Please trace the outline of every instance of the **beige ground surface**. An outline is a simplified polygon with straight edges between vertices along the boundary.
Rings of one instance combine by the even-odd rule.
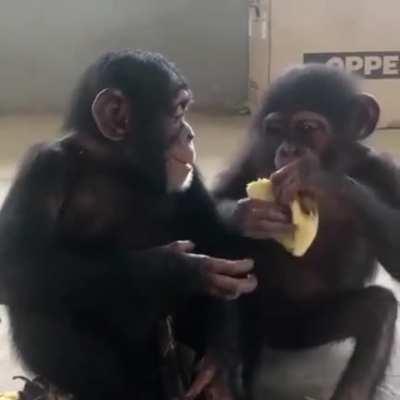
[[[270,353],[260,379],[259,389],[260,399],[268,398],[269,400],[286,399],[301,400],[306,394],[321,400],[327,397],[347,359],[351,343],[338,346],[331,346],[311,351],[287,354]],[[196,114],[190,118],[197,132],[198,154],[198,162],[209,184],[217,171],[221,170],[225,161],[241,146],[243,134],[248,123],[247,117],[227,116],[216,116]],[[6,192],[15,170],[16,162],[21,156],[29,144],[54,137],[60,124],[60,118],[54,115],[24,116],[0,116],[0,202]],[[0,327],[0,390],[15,388],[15,383],[11,381],[12,376],[21,372],[22,368],[12,354],[8,334],[8,325],[4,309],[0,309],[2,320]],[[400,354],[397,344],[393,352],[392,366],[388,371],[386,380],[379,390],[379,398],[383,400],[400,399]],[[378,132],[371,142],[379,149],[400,154],[400,130]],[[386,274],[381,273],[378,279],[382,284],[394,287],[400,298],[400,291]],[[275,393],[270,398],[267,393]]]

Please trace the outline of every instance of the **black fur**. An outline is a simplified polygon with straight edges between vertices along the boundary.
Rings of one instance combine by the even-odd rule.
[[[179,89],[187,87],[187,83],[174,66],[160,55],[143,52],[122,51],[108,53],[88,69],[74,96],[65,124],[66,136],[52,143],[39,145],[30,150],[0,212],[0,275],[9,311],[14,342],[22,360],[30,370],[43,376],[59,388],[84,400],[95,400],[117,398],[158,399],[167,397],[161,381],[164,368],[159,346],[158,325],[167,314],[183,315],[178,321],[178,336],[201,352],[206,344],[217,347],[222,341],[224,304],[200,298],[205,279],[195,260],[158,247],[182,239],[195,241],[199,250],[220,255],[231,244],[197,172],[192,186],[187,193],[167,194],[165,185],[164,132],[162,117]],[[135,112],[138,134],[133,147],[127,149],[110,142],[113,156],[105,162],[96,151],[81,146],[81,138],[97,134],[90,107],[97,92],[106,87],[118,88],[130,98]],[[216,307],[211,310],[219,316],[217,322],[207,311],[208,304]]]
[[[339,69],[317,64],[310,64],[305,67],[301,66],[293,68],[273,82],[266,94],[258,113],[258,118],[255,123],[260,124],[259,119],[272,112],[293,112],[297,110],[311,110],[325,116],[334,124],[336,132],[340,133],[346,129],[351,113],[355,93],[357,89],[357,82],[350,76],[342,73]]]
[[[294,258],[273,241],[258,241],[258,249],[253,249],[251,255],[255,259],[259,285],[255,292],[239,301],[242,319],[243,366],[246,389],[250,391],[254,372],[259,360],[261,347],[266,344],[273,347],[296,349],[318,345],[351,337],[356,339],[355,351],[331,399],[338,400],[359,399],[372,400],[377,385],[382,378],[390,356],[397,311],[397,302],[390,290],[377,287],[365,288],[379,261],[395,277],[399,280],[400,206],[400,170],[392,161],[376,153],[363,144],[342,136],[340,147],[334,151],[339,169],[324,171],[322,197],[318,198],[320,214],[319,233],[313,245],[303,258]],[[271,112],[287,113],[287,119],[295,111],[314,111],[324,116],[334,129],[333,133],[338,137],[353,128],[352,119],[357,112],[355,100],[360,93],[356,83],[345,73],[323,66],[311,66],[294,68],[282,76],[272,86],[254,119],[247,146],[222,176],[215,190],[221,212],[230,222],[236,201],[246,197],[246,184],[259,177],[265,177],[274,171],[274,155],[284,138],[270,138],[263,129],[262,121]]]

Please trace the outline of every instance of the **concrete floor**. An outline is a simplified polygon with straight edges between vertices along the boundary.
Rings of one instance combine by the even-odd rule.
[[[323,400],[328,398],[350,353],[353,344],[349,341],[341,345],[327,346],[309,351],[296,353],[282,353],[266,351],[265,364],[258,380],[257,389],[259,399],[280,400],[298,400],[308,398]],[[210,185],[216,173],[222,169],[226,160],[230,158],[241,145],[248,122],[248,117],[194,114],[189,117],[197,133],[198,163],[205,176],[206,182]],[[0,116],[0,201],[4,197],[16,168],[17,161],[31,143],[56,137],[60,124],[60,118],[55,115],[43,115],[39,116]],[[0,391],[19,388],[20,384],[12,381],[11,377],[24,371],[12,353],[8,335],[8,324],[4,309],[0,308],[0,315],[2,319],[0,326]],[[400,398],[400,365],[399,334],[397,334],[391,365],[387,372],[385,382],[380,386],[378,396],[379,400],[392,400]],[[390,151],[400,155],[400,131],[379,131],[370,142],[379,150]],[[400,290],[387,274],[381,271],[377,279],[380,284],[392,287],[400,300]]]

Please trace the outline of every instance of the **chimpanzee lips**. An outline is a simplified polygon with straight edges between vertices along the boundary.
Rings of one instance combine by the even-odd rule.
[[[179,158],[175,156],[171,156],[171,160],[172,159],[176,162],[185,166],[189,169],[192,169],[193,167],[192,163],[190,162],[189,162],[182,160]]]

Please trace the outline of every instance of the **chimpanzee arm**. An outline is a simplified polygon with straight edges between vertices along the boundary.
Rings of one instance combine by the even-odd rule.
[[[198,268],[191,265],[186,257],[163,249],[157,249],[134,253],[128,253],[110,246],[91,245],[87,243],[67,242],[63,236],[59,224],[59,211],[63,202],[67,172],[64,150],[44,147],[40,147],[33,150],[24,164],[5,201],[0,214],[0,277],[4,287],[6,303],[45,309],[62,307],[83,309],[100,307],[109,301],[116,302],[115,298],[108,299],[120,293],[150,302],[156,293],[159,305],[190,293],[195,293],[200,289],[202,277]]]
[[[394,276],[400,280],[400,269],[398,264],[400,240],[400,171],[394,162],[386,158],[377,155],[371,152],[358,169],[353,172],[343,185],[343,193],[349,198],[359,218],[363,232],[371,241],[375,247],[379,262]]]
[[[235,164],[233,171],[228,171],[220,175],[217,186],[213,189],[213,196],[216,200],[216,207],[219,215],[224,224],[231,229],[239,233],[238,230],[237,224],[234,223],[234,214],[237,209],[238,200],[247,197],[246,186],[251,179],[249,177],[253,175],[249,170],[249,168],[245,162],[239,169]]]
[[[184,193],[180,195],[177,222],[178,232],[179,237],[193,241],[196,246],[196,251],[220,257],[235,258],[244,258],[249,257],[250,249],[250,241],[230,231],[219,218],[214,202],[207,191],[197,171],[196,172],[191,187]],[[238,354],[239,335],[238,328],[238,311],[236,302],[228,302],[210,298],[196,299],[193,304],[198,307],[195,313],[191,307],[189,311],[191,317],[189,322],[187,314],[185,320],[177,319],[178,328],[183,325],[185,333],[184,341],[190,341],[193,346],[193,339],[197,339],[203,335],[199,333],[203,330],[205,345],[208,349],[215,352],[215,356],[219,358],[225,366],[233,364]],[[194,346],[200,352],[197,342]]]
[[[180,195],[177,221],[176,225],[178,228],[180,237],[192,240],[196,245],[196,251],[203,253],[221,257],[234,258],[247,258],[251,252],[248,247],[253,243],[250,239],[244,238],[233,230],[221,216],[217,210],[217,205],[206,189],[198,172],[196,170],[192,185],[187,191]]]

